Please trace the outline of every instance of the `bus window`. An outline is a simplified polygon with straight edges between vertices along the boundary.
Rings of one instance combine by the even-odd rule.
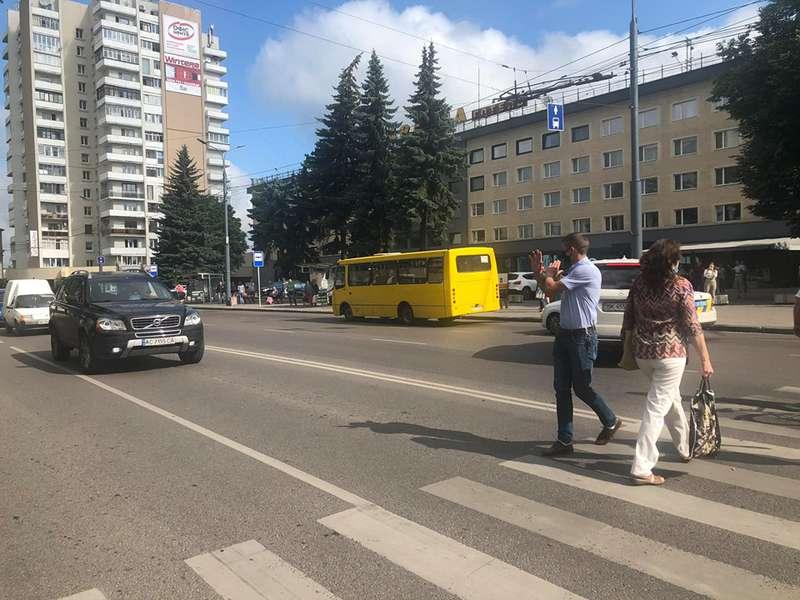
[[[457,271],[460,273],[491,271],[491,262],[490,255],[465,255],[456,257],[456,261]]]
[[[392,261],[393,262],[377,262],[372,265],[372,285],[389,285],[397,283],[397,263]]]
[[[363,264],[352,264],[348,266],[348,282],[350,286],[366,286],[370,285],[371,265],[362,263]]]
[[[345,283],[344,274],[345,268],[342,266],[338,266],[333,269],[334,289],[341,289],[345,287]]]
[[[427,280],[427,261],[424,259],[414,259],[412,260],[402,260],[398,262],[398,275],[400,284],[424,284]]]
[[[443,283],[443,257],[428,258],[428,266],[427,271],[428,279],[428,283]]]

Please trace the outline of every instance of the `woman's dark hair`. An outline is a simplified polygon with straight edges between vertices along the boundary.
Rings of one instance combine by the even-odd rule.
[[[681,258],[681,254],[680,245],[676,241],[669,239],[660,239],[653,243],[647,251],[642,256],[640,260],[642,271],[642,275],[646,282],[650,284],[657,284],[666,282],[676,276],[673,267]]]

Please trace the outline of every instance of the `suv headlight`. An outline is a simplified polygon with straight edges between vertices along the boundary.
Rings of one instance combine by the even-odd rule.
[[[96,327],[98,331],[124,331],[127,329],[125,324],[122,320],[106,318],[102,318],[97,320]]]
[[[198,312],[189,312],[185,317],[184,322],[184,326],[192,326],[197,325],[201,323],[201,318]]]

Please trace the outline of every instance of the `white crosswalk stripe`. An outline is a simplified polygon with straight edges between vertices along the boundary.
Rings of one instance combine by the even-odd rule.
[[[94,588],[94,589],[89,590],[72,595],[64,597],[59,598],[58,600],[107,600],[103,593],[99,589]]]
[[[418,524],[376,506],[358,507],[320,519],[320,523],[346,537],[353,540],[405,569],[464,600],[571,600],[575,600],[581,597],[533,575]]]
[[[789,427],[733,418],[724,415],[726,413],[719,413],[718,416],[721,427],[728,427],[734,429],[771,435],[794,438],[800,438],[800,429],[794,429]],[[786,414],[784,413],[758,413],[763,415],[776,414]]]
[[[791,548],[800,550],[800,523],[681,493],[661,487],[656,488],[651,486],[637,487],[629,485],[626,477],[610,476],[611,482],[574,472],[578,470],[563,464],[557,464],[534,458],[527,458],[526,462],[518,461],[505,461],[500,464],[505,467],[597,494],[607,496],[710,526]]]
[[[737,598],[743,600],[762,600],[772,594],[778,594],[782,597],[800,597],[800,588],[789,586],[763,576],[661,543],[611,526],[605,523],[534,501],[460,477],[423,487],[423,491],[572,547],[587,551],[602,558],[636,570],[695,593],[718,599]]]
[[[794,386],[784,386],[777,388],[773,391],[780,393],[795,394],[800,395],[800,387]]]
[[[199,555],[185,561],[204,581],[226,600],[338,600],[337,597],[254,540],[251,540],[216,551]]]

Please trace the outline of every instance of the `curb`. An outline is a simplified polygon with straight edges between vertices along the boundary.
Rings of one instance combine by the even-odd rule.
[[[711,331],[736,332],[771,334],[794,335],[794,331],[793,328],[788,328],[769,326],[735,325],[715,324],[703,328]]]
[[[192,308],[200,310],[239,312],[253,312],[265,314],[272,313],[291,313],[314,314],[333,314],[332,310],[328,311],[323,311],[299,308],[260,308],[256,306],[250,307],[238,308],[216,305],[190,304]]]

